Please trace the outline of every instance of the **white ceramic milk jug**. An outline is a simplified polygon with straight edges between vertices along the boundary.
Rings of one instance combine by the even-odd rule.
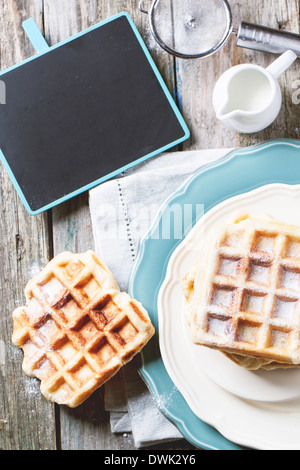
[[[272,65],[265,69],[257,65],[249,64],[239,65],[231,68],[222,75],[216,84],[213,95],[213,104],[217,117],[228,127],[238,132],[245,133],[252,133],[261,131],[271,125],[277,117],[280,111],[282,103],[282,93],[278,81],[279,76],[286,71],[298,57],[293,51],[287,51],[278,58]]]

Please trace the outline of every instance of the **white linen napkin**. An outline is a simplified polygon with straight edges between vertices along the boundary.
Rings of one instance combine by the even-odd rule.
[[[129,279],[138,251],[141,238],[148,230],[154,217],[165,200],[175,191],[197,170],[204,165],[213,162],[226,155],[232,149],[213,149],[165,153],[121,174],[118,178],[106,182],[91,190],[89,194],[89,201],[95,247],[95,251],[99,256],[103,257],[116,278],[122,291],[127,291]],[[112,379],[105,386],[105,409],[110,412],[110,421],[112,433],[124,433],[131,432],[137,448],[182,438],[178,430],[158,409],[149,391],[137,372],[136,358],[128,364]]]

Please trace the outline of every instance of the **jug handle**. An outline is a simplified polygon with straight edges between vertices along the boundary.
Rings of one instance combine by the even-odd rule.
[[[288,50],[283,54],[269,66],[266,70],[276,79],[278,79],[295,61],[298,57],[296,53],[291,50]]]
[[[147,14],[149,14],[149,11],[147,10],[145,10],[144,5],[144,0],[140,0],[139,3],[138,7],[141,12]]]

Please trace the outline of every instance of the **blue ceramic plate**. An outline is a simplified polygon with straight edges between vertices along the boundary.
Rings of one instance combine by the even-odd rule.
[[[167,239],[162,236],[164,215],[175,205],[182,207],[188,204],[194,206],[203,204],[205,213],[220,203],[232,197],[243,194],[268,184],[281,183],[293,185],[300,184],[300,141],[292,140],[279,140],[252,147],[233,151],[226,157],[213,164],[203,167],[197,172],[163,204],[146,236],[142,240],[139,253],[131,276],[129,291],[132,296],[142,302],[149,313],[156,329],[156,336],[144,349],[142,355],[143,363],[140,371],[141,375],[147,384],[159,408],[178,428],[185,438],[195,446],[200,448],[216,450],[237,450],[242,449],[224,437],[216,430],[199,419],[191,410],[182,396],[169,377],[160,354],[159,343],[159,332],[157,303],[159,291],[165,277],[170,257],[182,240],[173,234]],[[196,213],[185,231],[186,236],[198,220]],[[174,222],[183,224],[183,220]]]

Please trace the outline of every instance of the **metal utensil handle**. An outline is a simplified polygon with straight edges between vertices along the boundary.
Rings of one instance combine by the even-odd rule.
[[[275,29],[244,22],[241,22],[239,29],[237,32],[237,39],[236,44],[237,46],[249,49],[267,52],[275,54],[281,54],[288,50],[293,50],[300,58],[300,35],[284,31],[280,31]]]

